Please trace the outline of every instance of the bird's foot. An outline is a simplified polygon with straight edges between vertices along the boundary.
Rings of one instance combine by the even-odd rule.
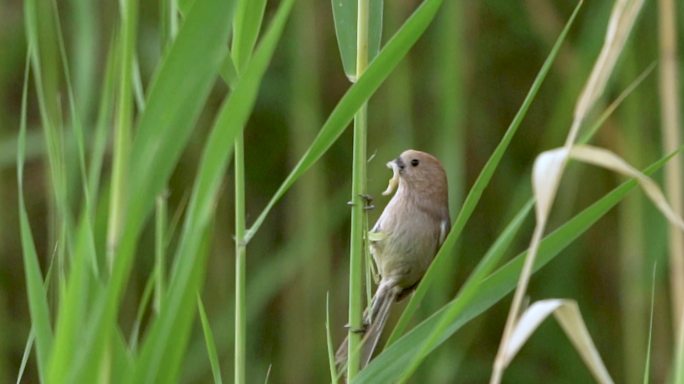
[[[361,194],[358,196],[360,196],[364,203],[364,205],[363,209],[367,211],[372,210],[376,207],[372,204],[372,203],[374,199],[372,195],[366,194]]]
[[[363,201],[363,208],[366,212],[367,211],[375,209],[375,207],[372,203],[374,197],[368,194],[359,194],[359,196]],[[349,201],[348,200],[347,205],[351,206],[355,206],[357,204],[353,201]]]

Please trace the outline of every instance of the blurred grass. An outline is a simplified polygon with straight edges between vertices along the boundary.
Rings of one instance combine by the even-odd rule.
[[[343,338],[347,300],[349,179],[351,174],[351,137],[337,107],[345,105],[344,116],[352,116],[357,104],[343,101],[348,84],[339,58],[330,2],[298,1],[262,82],[251,118],[245,124],[245,162],[246,220],[261,229],[252,232],[246,272],[248,382],[261,381],[272,363],[271,382],[319,382],[329,380],[325,335],[326,291],[330,291],[330,323],[334,345]],[[388,83],[364,83],[350,91],[360,101],[379,87],[370,105],[368,155],[368,186],[378,208],[369,216],[372,225],[387,201],[379,196],[389,175],[383,164],[408,146],[438,154],[449,171],[452,218],[516,111],[542,62],[575,3],[546,0],[528,0],[522,3],[488,0],[482,2],[446,1],[426,31],[395,69],[377,68]],[[46,334],[60,322],[56,313],[75,282],[70,260],[80,260],[88,246],[77,220],[83,220],[84,206],[72,112],[51,2],[27,1],[4,4],[0,20],[0,233],[0,325],[0,382],[15,381],[39,294],[29,309],[26,272],[36,291],[55,249],[61,255],[44,304],[50,316],[42,316],[43,336],[35,335],[40,357]],[[132,47],[139,56],[141,83],[146,92],[146,111],[131,110],[133,164],[127,183],[129,226],[128,265],[119,266],[116,293],[96,284],[86,269],[88,295],[72,315],[89,325],[107,319],[107,334],[96,347],[109,361],[113,382],[124,380],[152,342],[163,339],[157,317],[149,306],[141,312],[139,352],[131,352],[128,342],[148,279],[155,267],[155,233],[152,215],[158,195],[168,188],[169,222],[198,174],[201,154],[227,91],[235,93],[241,78],[233,76],[230,91],[217,77],[229,45],[228,6],[211,0],[180,1],[177,34],[194,25],[196,34],[185,39],[185,60],[174,54],[171,0],[139,3],[137,33]],[[664,382],[671,374],[674,355],[664,221],[634,192],[535,276],[529,293],[536,298],[556,296],[576,298],[614,379],[629,383],[641,381],[648,330],[649,265],[658,260],[655,288],[651,382]],[[587,2],[518,133],[459,240],[455,262],[444,269],[442,284],[422,310],[425,316],[453,296],[488,248],[498,239],[500,231],[529,196],[529,172],[534,155],[559,142],[570,120],[572,105],[602,41],[609,2]],[[104,241],[111,184],[115,103],[120,86],[122,33],[117,3],[57,2],[72,83],[76,115],[83,129],[94,244],[100,268],[104,271]],[[212,371],[195,299],[199,287],[216,344],[217,360],[226,381],[233,371],[233,240],[232,177],[211,187],[227,191],[203,207],[216,216],[205,224],[212,236],[197,229],[198,261],[205,245],[207,274],[193,268],[187,298],[180,307],[191,311],[177,319],[185,336],[168,340],[181,349],[168,357],[178,367],[158,377],[186,382],[212,382]],[[419,378],[478,383],[486,380],[505,315],[503,306],[495,306],[454,336],[453,342],[422,363]],[[662,156],[657,129],[659,102],[656,76],[649,76],[599,131],[593,142],[612,149],[640,167]],[[569,383],[584,382],[590,378],[558,327],[548,326],[519,355],[506,377],[512,381]],[[657,6],[648,1],[606,100],[611,100],[657,57]],[[558,226],[611,189],[615,177],[602,172],[570,169],[567,192],[561,194],[551,226]],[[322,128],[334,125],[334,139],[313,157],[318,159],[263,222],[254,221]],[[36,44],[26,114],[25,146],[18,146],[26,39]],[[421,2],[386,3],[383,46]],[[264,20],[238,57],[258,46],[281,1],[265,2]],[[18,147],[25,148],[23,199],[26,216],[17,210],[20,198],[15,172]],[[169,233],[166,264],[178,263],[181,232]],[[25,269],[21,240],[31,251],[27,228],[29,223],[36,255],[34,266]],[[24,382],[39,381],[35,349],[29,359]],[[104,310],[105,297],[117,305],[116,316]],[[216,6],[193,19],[194,10],[210,3]],[[509,247],[520,251],[524,245],[514,237]],[[97,328],[85,325],[82,334],[95,334]],[[678,3],[681,35],[684,7]],[[168,294],[175,267],[165,281]],[[520,233],[530,231],[529,222],[521,223]],[[194,214],[184,210],[181,221]]]

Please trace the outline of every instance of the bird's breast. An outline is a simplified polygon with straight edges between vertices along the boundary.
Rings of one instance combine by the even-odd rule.
[[[381,240],[371,242],[371,250],[382,277],[396,279],[402,287],[407,288],[418,282],[429,266],[438,247],[440,226],[439,221],[427,212],[412,204],[401,204],[401,201],[392,201],[387,207],[376,225],[382,233]]]

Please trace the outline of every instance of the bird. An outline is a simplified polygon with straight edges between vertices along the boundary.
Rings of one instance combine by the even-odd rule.
[[[410,149],[403,152],[395,159],[387,163],[387,167],[393,170],[393,175],[383,195],[389,195],[396,191],[383,211],[368,235],[371,254],[376,265],[380,278],[376,291],[369,305],[364,312],[364,329],[359,330],[364,333],[362,340],[360,368],[365,367],[369,362],[377,345],[394,303],[400,301],[414,291],[427,270],[449,231],[451,226],[448,203],[448,184],[446,174],[439,160],[431,154],[416,150]],[[336,366],[341,370],[347,363],[347,342],[346,338],[336,353]]]

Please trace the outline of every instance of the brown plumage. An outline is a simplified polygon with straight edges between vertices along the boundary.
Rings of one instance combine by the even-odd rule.
[[[393,170],[394,175],[385,194],[391,193],[398,180],[398,188],[371,231],[378,234],[378,240],[372,241],[370,245],[372,255],[377,266],[381,279],[375,294],[363,317],[366,328],[362,343],[361,368],[367,365],[379,340],[393,304],[413,291],[425,273],[450,228],[450,222],[448,206],[448,187],[446,175],[439,161],[433,156],[424,152],[413,150],[406,150],[397,158],[387,164]],[[345,340],[336,353],[338,369],[344,368],[347,358],[347,340]]]

